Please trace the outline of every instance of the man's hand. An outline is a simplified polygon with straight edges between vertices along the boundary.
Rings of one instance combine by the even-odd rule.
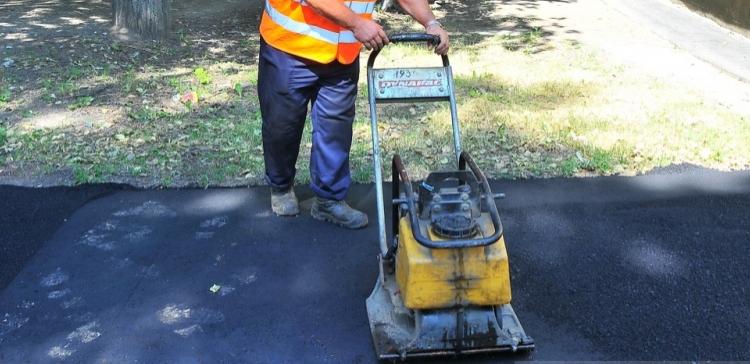
[[[435,53],[442,55],[446,55],[449,50],[449,37],[447,32],[438,24],[434,24],[427,27],[425,33],[438,36],[440,39],[440,43],[434,46]]]
[[[362,43],[369,49],[379,50],[389,42],[388,38],[380,25],[373,21],[361,17],[353,12],[341,0],[306,0],[307,3],[317,12],[343,27],[352,31],[356,39]]]
[[[449,37],[447,33],[436,20],[427,0],[398,0],[403,10],[410,15],[417,21],[425,27],[425,31],[427,34],[436,35],[440,38],[440,43],[434,46],[435,53],[442,55],[448,54],[449,46]]]
[[[366,47],[371,50],[379,50],[389,43],[389,41],[382,27],[377,23],[371,20],[360,18],[360,20],[356,22],[355,26],[351,29],[356,39],[362,43]]]

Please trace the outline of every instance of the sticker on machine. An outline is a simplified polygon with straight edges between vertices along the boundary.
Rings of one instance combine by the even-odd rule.
[[[376,92],[376,98],[381,99],[402,99],[435,98],[446,98],[449,94],[449,85],[447,81],[446,69],[442,68],[400,68],[398,69],[387,69],[377,70],[374,77]]]
[[[416,88],[429,87],[443,86],[442,79],[418,79],[416,80],[383,80],[379,81],[378,86],[379,88],[402,87]]]

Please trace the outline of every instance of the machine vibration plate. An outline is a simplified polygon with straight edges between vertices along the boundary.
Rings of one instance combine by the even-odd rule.
[[[380,360],[393,360],[422,357],[468,355],[481,353],[526,351],[534,348],[534,340],[526,335],[510,304],[494,307],[471,306],[437,310],[411,310],[405,307],[398,293],[398,287],[393,274],[384,273],[381,268],[381,274],[374,289],[366,303],[375,349]]]

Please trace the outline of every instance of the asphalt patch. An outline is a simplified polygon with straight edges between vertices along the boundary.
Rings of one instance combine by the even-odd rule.
[[[0,362],[134,362],[375,363],[364,304],[377,276],[377,245],[375,224],[363,230],[349,231],[316,222],[306,212],[293,219],[272,216],[265,188],[247,189],[124,191],[91,201],[73,213],[33,256],[10,285],[0,293]],[[531,356],[480,356],[466,362],[495,362],[500,359],[579,360],[750,360],[750,345],[745,333],[750,332],[750,271],[750,173],[712,173],[564,180],[505,181],[493,183],[496,191],[509,195],[500,205],[510,258],[515,309],[528,334],[536,339],[538,350]],[[351,191],[350,202],[375,217],[373,186],[358,185]],[[305,212],[312,196],[307,189],[298,190]]]
[[[0,258],[0,289],[5,288],[41,246],[46,241],[50,238],[62,223],[76,210],[90,200],[124,188],[120,185],[88,185],[75,187],[33,188],[9,186],[0,186],[0,200],[3,204],[0,214]]]

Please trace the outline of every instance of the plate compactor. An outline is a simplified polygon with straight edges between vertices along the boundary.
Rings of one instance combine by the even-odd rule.
[[[494,199],[502,197],[491,192],[488,181],[467,152],[462,152],[452,72],[447,55],[442,57],[443,67],[395,68],[373,68],[379,51],[372,51],[368,59],[367,75],[372,134],[374,168],[377,196],[383,196],[376,104],[445,101],[450,103],[457,170],[430,173],[415,192],[399,155],[394,156],[392,162],[392,234],[389,245],[386,230],[384,199],[377,198],[380,253],[379,258],[380,268],[378,280],[366,303],[374,344],[379,360],[393,360],[421,357],[530,350],[534,349],[534,342],[524,331],[510,304],[511,296],[508,258],[503,236],[503,229]],[[409,33],[390,36],[391,43],[412,42],[436,43],[439,39],[429,34]]]

